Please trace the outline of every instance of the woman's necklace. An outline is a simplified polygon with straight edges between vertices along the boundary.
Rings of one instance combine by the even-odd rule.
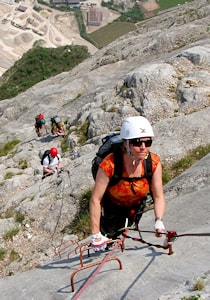
[[[137,163],[141,162],[139,161],[141,160],[136,160],[134,159],[132,163],[134,167],[136,164]]]

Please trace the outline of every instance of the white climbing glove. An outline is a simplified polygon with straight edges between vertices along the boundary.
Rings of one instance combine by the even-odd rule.
[[[162,220],[158,219],[155,221],[155,230],[159,232],[160,233],[166,233],[166,230]]]
[[[101,234],[101,232],[98,233],[93,235],[92,234],[91,241],[91,245],[93,249],[96,253],[96,251],[102,251],[100,250],[104,251],[107,245],[107,243],[106,243],[109,239]]]

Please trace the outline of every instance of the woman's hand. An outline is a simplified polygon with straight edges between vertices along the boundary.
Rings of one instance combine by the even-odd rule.
[[[101,234],[101,232],[98,233],[93,235],[92,234],[91,241],[91,245],[93,249],[96,253],[96,251],[102,251],[100,250],[104,251],[107,245],[107,242],[109,239]]]
[[[166,230],[162,220],[160,219],[156,219],[155,224],[156,237],[161,237],[162,235],[162,233],[166,233]]]

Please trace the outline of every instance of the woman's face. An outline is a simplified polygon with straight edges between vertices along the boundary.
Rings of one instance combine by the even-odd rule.
[[[129,140],[129,145],[131,153],[138,159],[144,159],[146,157],[150,150],[150,148],[152,144],[152,139],[149,137],[145,137],[143,138],[137,138]]]

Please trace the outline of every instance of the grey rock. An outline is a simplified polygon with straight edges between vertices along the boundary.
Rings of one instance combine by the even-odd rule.
[[[94,182],[91,173],[91,164],[103,136],[112,131],[118,131],[127,116],[142,114],[147,117],[153,125],[155,134],[152,150],[158,154],[163,162],[175,162],[197,147],[209,145],[210,137],[209,77],[210,70],[209,61],[209,33],[210,5],[209,1],[194,1],[155,17],[138,26],[137,30],[121,37],[89,58],[69,72],[63,73],[39,83],[17,97],[0,101],[0,124],[1,128],[0,145],[2,146],[9,140],[19,139],[21,141],[9,155],[0,158],[0,213],[3,217],[5,212],[14,209],[13,221],[17,212],[22,213],[30,226],[29,232],[23,225],[16,240],[11,243],[10,248],[21,253],[22,261],[1,267],[2,277],[26,271],[46,262],[46,253],[50,254],[54,245],[58,245],[66,235],[65,230],[78,213],[78,206],[82,195],[92,188]],[[197,228],[206,224],[206,215],[200,215],[201,225],[195,217],[184,220],[185,215],[189,214],[189,207],[183,207],[181,203],[187,203],[192,200],[195,206],[197,197],[207,198],[209,182],[209,156],[205,156],[199,163],[165,186],[165,193],[174,212],[178,209],[183,218],[180,224],[176,213],[170,214],[171,220],[165,221],[181,230],[182,226],[186,226],[185,230],[190,230],[192,225]],[[70,149],[62,154],[62,140],[47,134],[39,138],[34,131],[34,117],[40,112],[44,113],[49,127],[51,117],[56,114],[66,120],[71,133],[68,137],[67,144]],[[58,147],[63,160],[64,171],[60,178],[55,174],[48,178],[41,180],[42,169],[39,153],[53,146]],[[146,286],[145,291],[153,300],[173,286],[171,285],[161,290],[159,294],[151,294],[147,282],[152,282],[149,275],[141,286]],[[178,283],[192,274],[194,270],[190,269],[179,278],[175,276]],[[21,169],[18,162],[22,160],[27,160],[28,169]],[[79,142],[84,130],[87,140],[83,143]],[[41,294],[40,299],[51,299],[52,295]],[[9,171],[15,174],[11,179],[4,179]],[[4,233],[9,227],[5,226],[0,235],[1,242]],[[204,214],[207,210],[207,199],[203,203]],[[161,273],[162,280],[168,280],[167,274]],[[134,289],[130,296],[133,300],[137,295]],[[154,219],[149,213],[144,219],[150,218],[149,222]],[[198,266],[198,271],[206,271],[202,266]],[[9,299],[4,289],[2,296]],[[158,263],[155,273],[162,265]],[[118,294],[115,299],[119,299],[122,295]],[[170,273],[169,262],[166,266]],[[172,272],[176,273],[175,267],[176,261]],[[188,268],[186,256],[185,267]],[[35,279],[32,285],[38,284]],[[32,299],[23,288],[28,297]],[[202,262],[206,259],[203,255]],[[149,254],[145,252],[145,258]],[[161,282],[157,281],[157,287]]]

